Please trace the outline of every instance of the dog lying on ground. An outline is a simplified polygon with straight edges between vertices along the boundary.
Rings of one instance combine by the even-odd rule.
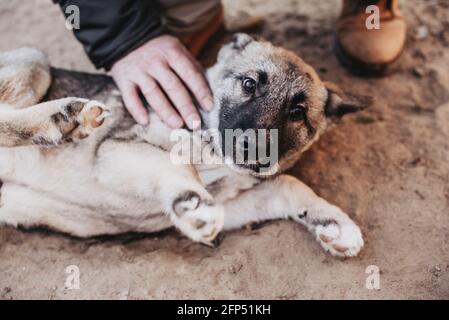
[[[364,244],[360,229],[342,210],[319,197],[308,187],[295,178],[281,173],[292,166],[304,151],[311,146],[332,122],[346,113],[362,109],[369,103],[367,98],[342,92],[334,85],[322,82],[314,70],[291,52],[244,34],[237,34],[219,53],[217,63],[206,71],[216,105],[212,112],[202,114],[204,127],[224,134],[226,130],[277,129],[278,160],[265,174],[261,173],[262,165],[258,162],[234,163],[223,151],[223,145],[215,139],[204,145],[211,149],[211,157],[225,161],[214,163],[174,163],[170,152],[175,144],[171,137],[173,132],[152,113],[147,127],[138,126],[125,111],[119,94],[109,77],[57,70],[53,70],[53,84],[45,97],[51,83],[50,68],[45,56],[37,50],[26,48],[0,54],[0,224],[29,227],[42,226],[80,237],[131,232],[153,232],[174,226],[192,240],[211,245],[220,231],[239,228],[249,223],[273,219],[291,219],[303,225],[310,231],[325,250],[336,256],[356,256]],[[242,144],[231,142],[232,151],[241,148]],[[67,96],[86,96],[95,101]],[[193,137],[192,132],[181,129],[189,137]],[[269,134],[265,140],[275,139]],[[48,102],[37,104],[43,98]]]

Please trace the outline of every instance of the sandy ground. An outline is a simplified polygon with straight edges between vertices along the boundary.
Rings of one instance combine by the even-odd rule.
[[[319,1],[276,1],[248,0],[244,2],[227,0],[225,5],[230,16],[242,16],[249,12],[266,16],[267,24],[261,33],[270,40],[294,50],[317,69],[323,78],[337,82],[346,89],[374,96],[376,101],[373,107],[362,114],[348,117],[334,130],[325,135],[296,166],[294,171],[319,194],[347,211],[362,227],[367,246],[356,259],[338,260],[326,254],[303,228],[291,222],[274,221],[255,228],[228,233],[218,250],[194,244],[171,231],[156,236],[122,237],[111,239],[78,240],[47,232],[24,232],[0,227],[0,299],[36,298],[53,299],[81,298],[132,299],[173,298],[271,298],[277,299],[330,298],[383,299],[416,298],[449,299],[449,0],[431,1],[409,0],[405,11],[410,27],[408,46],[398,72],[382,79],[364,79],[353,77],[341,68],[332,52],[333,26],[340,4],[339,0]],[[78,43],[66,28],[58,8],[43,0],[13,0],[0,3],[0,51],[27,45],[37,47],[47,52],[54,66],[77,70],[94,71]],[[66,269],[68,265],[77,265],[81,273],[81,290],[65,289]],[[366,289],[366,269],[371,264],[380,268],[380,290]]]

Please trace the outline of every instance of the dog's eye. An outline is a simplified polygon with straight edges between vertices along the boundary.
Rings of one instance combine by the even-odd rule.
[[[290,109],[289,117],[291,121],[301,121],[305,119],[306,115],[306,109],[304,105],[302,104],[298,104],[294,106]]]
[[[248,94],[254,94],[256,90],[257,85],[255,80],[251,78],[245,78],[244,80],[243,78],[242,84],[243,90]]]
[[[289,112],[289,116],[290,120],[295,121],[300,121],[305,120],[306,116],[306,95],[304,92],[300,92],[294,95],[291,103],[291,107]]]

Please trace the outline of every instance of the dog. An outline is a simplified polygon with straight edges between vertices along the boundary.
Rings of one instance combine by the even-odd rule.
[[[344,92],[333,84],[321,81],[314,69],[292,52],[245,34],[236,34],[230,43],[223,46],[214,65],[205,72],[214,96],[215,107],[210,113],[202,112],[203,129],[211,129],[223,136],[227,130],[276,130],[277,160],[265,170],[261,162],[245,160],[239,164],[231,160],[232,156],[223,152],[224,144],[216,139],[196,141],[193,133],[184,128],[179,131],[201,148],[209,148],[211,158],[218,160],[191,164],[173,162],[171,149],[180,143],[173,140],[173,131],[151,111],[148,126],[137,125],[124,109],[120,94],[109,77],[51,69],[45,55],[35,49],[25,48],[0,54],[0,217],[0,224],[29,228],[42,226],[78,237],[86,237],[134,232],[152,233],[174,226],[183,234],[194,241],[212,245],[221,231],[240,228],[250,223],[276,219],[290,219],[306,227],[325,250],[335,256],[346,257],[356,256],[364,245],[360,229],[342,210],[316,195],[311,189],[294,177],[284,174],[323,133],[344,114],[364,109],[370,102],[370,98]],[[231,150],[236,151],[242,145],[233,142]],[[272,141],[273,137],[270,133],[264,141]],[[88,99],[66,96],[84,96]]]

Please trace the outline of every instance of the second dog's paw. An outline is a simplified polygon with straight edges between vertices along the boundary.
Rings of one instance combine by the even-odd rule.
[[[216,240],[218,235],[223,228],[224,222],[224,208],[220,205],[215,205],[210,201],[202,199],[196,192],[188,191],[182,194],[173,201],[173,211],[175,213],[171,215],[171,220],[178,229],[191,239],[209,246],[215,247],[217,245]]]
[[[53,123],[57,126],[62,135],[62,140],[79,140],[87,138],[94,130],[102,125],[106,117],[110,116],[110,112],[105,105],[97,101],[93,101],[79,98],[74,98],[67,103],[60,106],[60,111],[52,116]]]
[[[332,255],[342,257],[352,257],[357,256],[364,244],[361,232],[358,226],[353,223],[352,221],[347,223],[340,223],[332,220],[325,223],[316,224],[315,229],[315,234],[317,240],[325,250],[330,252]]]

